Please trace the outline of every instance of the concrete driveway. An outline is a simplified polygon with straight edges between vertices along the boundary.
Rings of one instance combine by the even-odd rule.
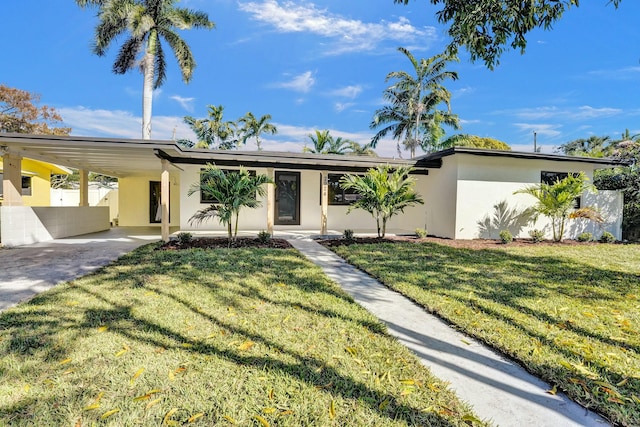
[[[68,281],[89,273],[111,262],[126,253],[138,247],[151,242],[160,240],[160,229],[156,227],[117,227],[106,231],[17,247],[0,249],[0,312],[62,282]]]

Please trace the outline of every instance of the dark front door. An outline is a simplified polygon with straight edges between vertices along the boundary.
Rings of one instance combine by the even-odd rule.
[[[161,181],[149,181],[149,223],[161,223]],[[170,214],[169,216],[169,222],[170,220]]]
[[[276,188],[275,193],[275,218],[274,223],[277,225],[300,225],[300,172],[291,172],[275,171]]]

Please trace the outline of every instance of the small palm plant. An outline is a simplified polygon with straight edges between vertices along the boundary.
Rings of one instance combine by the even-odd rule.
[[[413,189],[416,181],[408,175],[414,169],[407,167],[400,167],[395,170],[388,166],[379,166],[368,170],[366,174],[361,176],[348,174],[342,177],[340,184],[342,188],[354,190],[358,195],[358,200],[349,208],[348,213],[353,209],[362,209],[370,213],[376,220],[378,237],[384,237],[386,232],[386,225],[389,219],[395,215],[403,213],[405,208],[418,204],[424,204],[423,200]]]
[[[224,171],[211,164],[207,164],[201,173],[200,182],[192,184],[188,192],[189,196],[197,192],[202,192],[207,198],[214,201],[208,206],[196,212],[189,220],[189,224],[199,224],[213,218],[217,218],[221,224],[226,225],[228,234],[229,244],[237,238],[239,212],[243,207],[256,208],[261,206],[260,197],[265,197],[266,191],[263,184],[274,182],[266,175],[252,175],[244,167],[237,171]]]
[[[570,219],[582,218],[601,223],[603,220],[599,213],[594,209],[590,207],[585,207],[578,209],[574,209],[576,198],[580,197],[585,191],[593,192],[597,191],[594,186],[588,183],[588,177],[582,172],[575,174],[569,174],[566,178],[559,180],[552,184],[541,183],[541,184],[527,187],[517,191],[513,194],[528,194],[536,198],[537,202],[533,207],[537,214],[541,214],[550,218],[553,232],[553,237],[554,241],[558,242],[562,241],[565,229],[566,221]]]

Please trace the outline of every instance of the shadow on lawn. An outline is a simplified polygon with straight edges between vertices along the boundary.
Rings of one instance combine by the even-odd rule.
[[[197,283],[203,291],[215,294],[216,300],[240,310],[244,308],[242,298],[248,298],[283,306],[287,309],[296,308],[315,315],[357,324],[374,334],[382,334],[385,328],[378,323],[349,316],[326,307],[314,308],[314,295],[324,293],[340,301],[353,303],[350,298],[329,285],[322,275],[309,276],[308,265],[293,251],[287,271],[265,271],[271,264],[265,255],[256,257],[263,260],[255,265],[236,256],[211,256],[194,251],[190,254],[151,254],[148,248],[125,257],[115,266],[110,266],[71,286],[40,295],[21,307],[0,314],[0,329],[11,330],[4,338],[10,340],[6,352],[17,354],[21,359],[34,358],[55,363],[64,357],[76,343],[74,338],[94,332],[100,325],[109,325],[109,331],[129,340],[163,349],[171,349],[218,357],[239,365],[280,372],[315,388],[333,384],[322,392],[346,398],[358,400],[383,416],[393,420],[401,419],[410,425],[453,426],[448,419],[434,412],[427,412],[402,402],[393,394],[374,389],[328,365],[328,361],[297,352],[257,331],[237,325],[214,313],[213,307],[199,306],[197,295],[180,296],[171,285],[164,288],[161,283],[149,284],[156,275],[165,275],[178,282]],[[262,354],[258,355],[240,351],[236,348],[193,337],[139,314],[137,295],[119,303],[110,293],[126,292],[129,288],[136,294],[146,291],[168,300],[210,325],[244,337],[263,345],[277,354],[284,354],[295,362],[288,362]],[[265,283],[274,285],[281,280],[286,281],[309,295],[305,303],[277,300],[266,295],[257,288],[243,283],[242,278],[252,274],[263,274]],[[32,414],[32,407],[36,402],[25,399],[0,408],[0,417],[27,423]],[[73,314],[65,315],[65,303],[68,299],[68,293],[83,293],[91,302],[90,307],[77,306]],[[240,285],[235,287],[236,297],[228,297],[229,285],[224,290],[220,285],[221,280],[227,282],[239,281]],[[215,273],[215,278],[203,278],[202,269],[209,269]],[[56,338],[63,331],[68,334],[64,342]],[[101,281],[107,283],[110,279],[115,285],[107,287],[100,286]],[[50,400],[55,401],[53,389]],[[382,408],[380,402],[389,402]]]
[[[598,403],[598,409],[617,422],[636,424],[640,419],[639,407],[623,402],[617,407],[609,398],[619,400],[618,391],[632,402],[640,392],[640,380],[630,377],[640,349],[638,337],[640,326],[631,303],[623,307],[620,301],[630,294],[637,296],[640,291],[640,275],[594,267],[585,263],[548,256],[524,256],[500,250],[481,250],[459,249],[429,243],[419,244],[395,244],[386,251],[384,245],[365,245],[337,251],[352,263],[378,278],[382,282],[452,323],[464,325],[475,320],[481,325],[464,328],[472,334],[502,352],[524,363],[526,369],[567,391],[578,401],[588,406]],[[482,319],[499,321],[491,324],[493,329],[503,324],[518,329],[523,339],[512,345],[495,342],[495,330],[489,331],[483,339]],[[554,359],[563,361],[556,364],[539,363],[529,352],[536,351],[535,345],[544,346]],[[635,357],[635,362],[617,363],[602,359],[609,352],[616,352],[622,360]],[[624,327],[616,323],[615,313],[630,320]],[[456,311],[456,302],[462,303],[464,315]],[[598,375],[589,374],[585,367],[591,367]],[[590,343],[600,346],[598,350],[590,350]],[[611,382],[619,387],[605,388]],[[577,312],[574,307],[586,307]],[[469,308],[478,315],[468,313]]]

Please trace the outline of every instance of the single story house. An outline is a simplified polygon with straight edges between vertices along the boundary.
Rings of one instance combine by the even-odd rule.
[[[381,164],[413,167],[417,190],[426,203],[407,209],[388,224],[388,232],[413,233],[416,228],[425,228],[429,234],[446,238],[465,239],[496,237],[499,227],[510,228],[515,236],[527,237],[528,229],[543,229],[551,236],[547,219],[541,218],[534,224],[519,222],[515,215],[534,203],[532,196],[513,193],[527,186],[582,171],[591,178],[595,169],[613,167],[619,164],[613,160],[545,154],[463,148],[454,148],[412,159],[404,159],[258,151],[186,149],[172,141],[144,140],[15,134],[0,134],[0,151],[6,164],[13,164],[13,172],[5,175],[3,182],[6,203],[0,209],[0,238],[4,245],[13,245],[106,229],[115,218],[109,218],[108,208],[90,207],[82,196],[87,190],[87,172],[91,171],[119,178],[119,211],[117,222],[120,226],[159,226],[164,240],[169,238],[169,226],[185,230],[224,230],[223,226],[214,221],[195,226],[188,221],[192,215],[209,202],[198,193],[188,196],[189,187],[199,182],[201,170],[207,162],[229,170],[242,167],[271,177],[276,185],[267,185],[267,194],[260,208],[241,212],[239,228],[246,231],[303,230],[325,234],[329,230],[342,231],[349,228],[357,232],[375,232],[375,222],[367,212],[355,210],[348,214],[349,204],[356,196],[340,189],[338,181],[345,173],[362,173]],[[51,162],[81,170],[80,206],[76,208],[48,208],[35,214],[23,202],[15,169],[26,158]],[[565,237],[574,238],[582,231],[591,231],[597,236],[605,229],[621,239],[622,196],[620,192],[604,192],[585,194],[579,203],[600,209],[607,222],[600,228],[586,223],[574,222]],[[54,209],[74,209],[63,212]]]

